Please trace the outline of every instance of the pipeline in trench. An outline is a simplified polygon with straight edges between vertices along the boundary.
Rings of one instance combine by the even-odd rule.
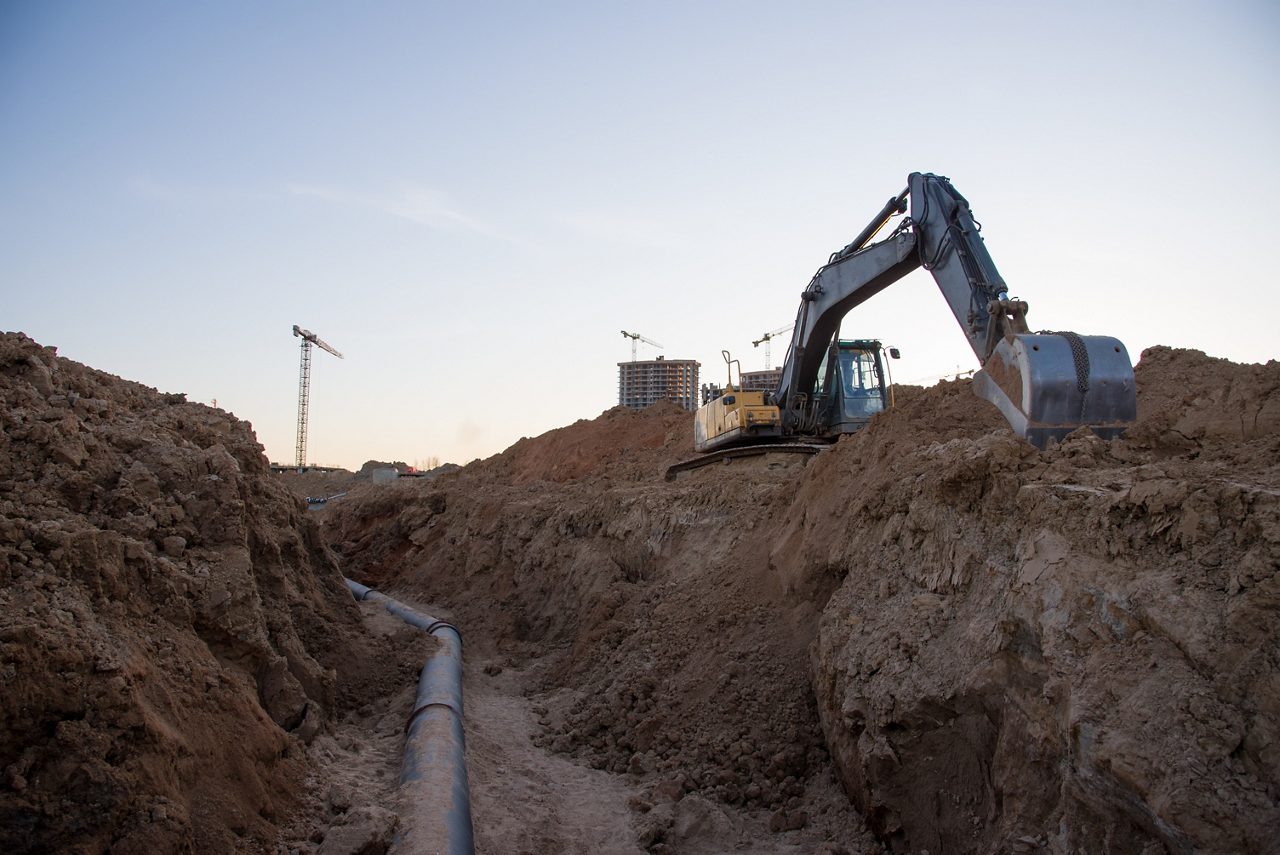
[[[416,611],[382,593],[347,578],[345,582],[356,600],[382,602],[388,612],[437,638],[442,643],[422,667],[414,709],[408,721],[400,779],[402,802],[401,831],[392,851],[448,853],[452,855],[472,855],[474,848],[463,726],[462,645],[460,632],[452,625]]]

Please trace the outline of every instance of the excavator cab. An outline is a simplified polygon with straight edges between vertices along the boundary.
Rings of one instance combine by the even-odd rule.
[[[833,438],[841,434],[852,433],[864,427],[873,415],[884,410],[888,404],[888,391],[883,356],[885,351],[881,343],[875,340],[849,340],[836,338],[832,343],[820,367],[813,400],[826,400],[828,416],[824,433]]]

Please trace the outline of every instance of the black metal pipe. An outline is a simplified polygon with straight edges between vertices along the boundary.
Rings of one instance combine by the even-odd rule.
[[[388,612],[436,637],[441,643],[421,669],[414,711],[409,718],[400,779],[403,808],[400,832],[392,851],[446,853],[453,855],[473,855],[474,843],[465,755],[462,680],[462,642],[460,632],[452,625],[416,611],[367,586],[345,578],[347,586],[357,600],[382,602]]]

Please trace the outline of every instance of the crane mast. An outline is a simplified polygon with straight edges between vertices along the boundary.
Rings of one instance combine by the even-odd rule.
[[[306,448],[308,424],[310,373],[311,365],[311,348],[313,344],[341,359],[343,355],[312,332],[293,325],[293,335],[302,338],[299,380],[297,436],[296,443],[296,467],[302,470],[306,465]]]
[[[790,331],[793,327],[793,323],[763,334],[760,339],[753,341],[753,346],[758,347],[762,342],[765,346],[765,370],[771,370],[771,348],[770,343],[772,339],[784,333]]]

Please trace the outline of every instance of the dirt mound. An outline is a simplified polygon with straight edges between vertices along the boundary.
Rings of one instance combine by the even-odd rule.
[[[975,421],[967,433],[882,455],[876,426],[817,461],[798,501],[812,520],[792,535],[804,547],[782,572],[800,584],[818,571],[845,580],[825,608],[812,663],[825,733],[843,778],[881,840],[902,851],[1145,850],[1228,852],[1269,850],[1280,815],[1280,663],[1275,626],[1280,597],[1280,364],[1240,366],[1190,351],[1156,348],[1137,368],[1141,420],[1126,441],[1105,443],[1081,434],[1044,453]]]
[[[301,499],[323,499],[347,492],[352,488],[368,481],[357,474],[346,470],[324,471],[311,470],[303,472],[288,469],[275,474],[279,484],[291,494]]]
[[[899,392],[898,407],[807,465],[779,455],[702,469],[666,484],[659,473],[691,447],[688,414],[614,411],[531,440],[437,482],[361,493],[332,508],[327,530],[353,573],[450,608],[471,638],[514,660],[542,659],[548,675],[538,695],[547,746],[595,766],[631,776],[646,788],[638,842],[657,852],[677,841],[664,804],[703,799],[763,820],[786,844],[835,840],[858,852],[873,847],[861,819],[894,851],[1264,850],[1277,823],[1280,659],[1276,645],[1280,439],[1276,435],[1277,365],[1237,366],[1193,352],[1157,348],[1137,368],[1141,420],[1124,442],[1105,443],[1081,434],[1042,453],[1014,437],[992,407],[974,397],[967,380]],[[822,796],[834,768],[861,816]]]
[[[1168,431],[1194,441],[1204,440],[1221,441],[1247,440],[1276,433],[1280,428],[1280,364],[1273,360],[1266,364],[1241,365],[1210,357],[1199,351],[1157,346],[1143,352],[1136,374],[1139,396],[1139,419],[1146,424],[1143,436],[1155,430]]]
[[[0,849],[7,851],[259,851],[267,847],[304,784],[305,746],[341,702],[337,668],[344,668],[359,622],[336,567],[301,505],[278,486],[248,424],[222,412],[66,361],[18,333],[0,335],[0,664]]]
[[[537,481],[564,482],[606,477],[612,480],[646,480],[679,458],[692,443],[691,414],[674,403],[661,401],[643,410],[618,406],[606,411],[594,420],[580,420],[569,426],[550,431],[535,438],[523,438],[506,451],[466,468],[474,475],[486,474],[510,484],[521,485]]]
[[[368,460],[361,467],[356,474],[361,478],[365,480],[371,480],[375,471],[383,469],[393,469],[400,473],[412,471],[412,467],[404,461],[400,461],[386,462],[374,460]]]

